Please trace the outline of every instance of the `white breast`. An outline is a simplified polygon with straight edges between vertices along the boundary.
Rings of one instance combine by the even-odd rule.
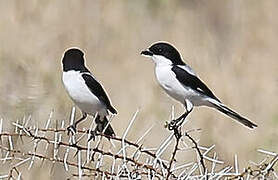
[[[87,113],[91,115],[93,115],[97,112],[102,114],[105,115],[107,114],[105,105],[102,104],[99,100],[90,90],[86,85],[84,80],[82,77],[81,73],[76,71],[66,71],[68,72],[63,72],[63,75],[62,80],[65,88],[70,97],[74,102],[82,111]]]
[[[156,77],[160,85],[167,93],[169,95],[175,99],[183,104],[184,104],[186,99],[187,99],[193,103],[193,105],[199,105],[198,100],[200,99],[194,90],[184,87],[176,78],[175,73],[171,70],[172,66],[167,65],[163,66],[165,65],[160,66],[158,64],[155,68],[155,71]]]

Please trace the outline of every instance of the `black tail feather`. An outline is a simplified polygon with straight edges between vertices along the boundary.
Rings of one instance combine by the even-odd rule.
[[[110,105],[107,107],[109,111],[113,114],[117,114],[117,112],[115,108],[111,105]]]
[[[100,117],[98,116],[95,121],[97,125],[96,130],[98,132],[103,132],[103,131],[105,128],[107,129],[104,132],[104,134],[110,136],[115,136],[115,133],[110,123],[107,128],[105,127],[107,126],[108,122],[108,120],[105,116],[102,121],[101,119],[100,121]]]
[[[230,117],[236,120],[242,124],[248,127],[253,129],[253,128],[257,127],[257,125],[249,120],[243,117],[234,111],[227,107],[221,103],[222,104],[218,103],[220,104],[212,104],[214,105],[216,109]]]

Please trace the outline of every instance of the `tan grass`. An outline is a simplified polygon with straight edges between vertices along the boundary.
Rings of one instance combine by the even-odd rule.
[[[54,118],[58,120],[68,120],[72,103],[66,94],[61,83],[61,65],[60,60],[64,50],[72,46],[78,46],[86,52],[87,63],[94,75],[102,82],[119,114],[115,118],[112,123],[117,134],[122,134],[132,114],[138,107],[142,110],[138,121],[133,126],[137,130],[128,135],[131,140],[153,124],[155,126],[152,135],[145,143],[149,145],[160,141],[169,135],[168,131],[162,128],[164,123],[168,119],[171,106],[175,104],[177,111],[176,116],[184,110],[165,95],[155,81],[152,63],[139,55],[140,51],[156,41],[165,40],[174,44],[179,49],[187,63],[192,66],[199,75],[222,101],[234,109],[257,123],[259,127],[255,130],[251,131],[234,122],[221,114],[207,108],[196,108],[189,117],[191,121],[187,124],[186,129],[201,128],[200,140],[203,145],[216,144],[217,150],[222,157],[232,164],[234,155],[238,154],[240,167],[245,167],[248,159],[254,159],[257,154],[254,150],[259,147],[277,151],[278,105],[278,52],[277,48],[278,36],[278,25],[277,20],[278,4],[276,0],[262,1],[246,0],[224,1],[220,0],[206,1],[169,1],[165,0],[147,1],[109,1],[105,0],[89,1],[40,1],[32,0],[27,2],[13,0],[7,1],[1,0],[0,6],[0,116],[4,118],[7,129],[12,128],[11,123],[32,113],[32,122],[38,124],[44,121],[50,110],[54,109]],[[84,126],[91,124],[88,119]]]

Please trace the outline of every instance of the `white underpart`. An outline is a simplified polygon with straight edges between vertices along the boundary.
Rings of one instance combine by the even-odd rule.
[[[209,101],[210,97],[206,96],[203,95],[192,89],[181,84],[176,77],[175,73],[171,70],[172,66],[172,62],[163,56],[155,55],[151,58],[155,63],[155,74],[158,81],[161,87],[165,90],[167,94],[184,105],[188,102],[185,101],[188,100],[192,103],[193,106],[200,106],[202,105],[211,106],[211,104]],[[185,70],[189,73],[193,75],[196,75],[190,67],[186,65],[186,66],[179,65],[179,67],[180,67]],[[189,108],[188,110],[193,107],[188,107]]]
[[[62,80],[65,88],[68,94],[73,101],[81,110],[81,111],[93,116],[97,113],[102,117],[107,115],[107,112],[106,107],[90,90],[85,83],[85,81],[82,77],[82,73],[76,71],[70,70],[72,71],[63,72],[63,75]],[[88,74],[90,73],[86,73],[84,74]]]
[[[170,65],[173,63],[171,61],[163,56],[159,55],[155,55],[151,56],[151,58],[154,62],[156,65]]]

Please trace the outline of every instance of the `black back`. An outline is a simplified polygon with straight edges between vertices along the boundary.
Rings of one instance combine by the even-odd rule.
[[[62,61],[63,67],[63,71],[67,71],[74,70],[82,72],[89,72],[87,68],[85,67],[84,62],[84,54],[80,49],[74,48],[70,48],[72,49],[68,49],[64,54]]]
[[[104,103],[109,111],[114,114],[117,114],[117,112],[115,108],[113,108],[108,97],[105,92],[100,83],[93,78],[90,74],[85,73],[83,74],[82,75],[83,79],[84,79],[86,84],[92,93],[103,103]]]
[[[179,53],[176,48],[169,44],[164,42],[160,42],[152,45],[149,49],[154,55],[161,55],[172,61],[173,64],[176,65],[184,65],[185,63],[183,62],[181,57]]]
[[[184,86],[189,87],[202,94],[212,98],[220,102],[220,101],[212,92],[198,77],[191,74],[186,71],[178,66],[173,66],[172,69],[173,72],[175,73],[176,77],[180,83]]]

